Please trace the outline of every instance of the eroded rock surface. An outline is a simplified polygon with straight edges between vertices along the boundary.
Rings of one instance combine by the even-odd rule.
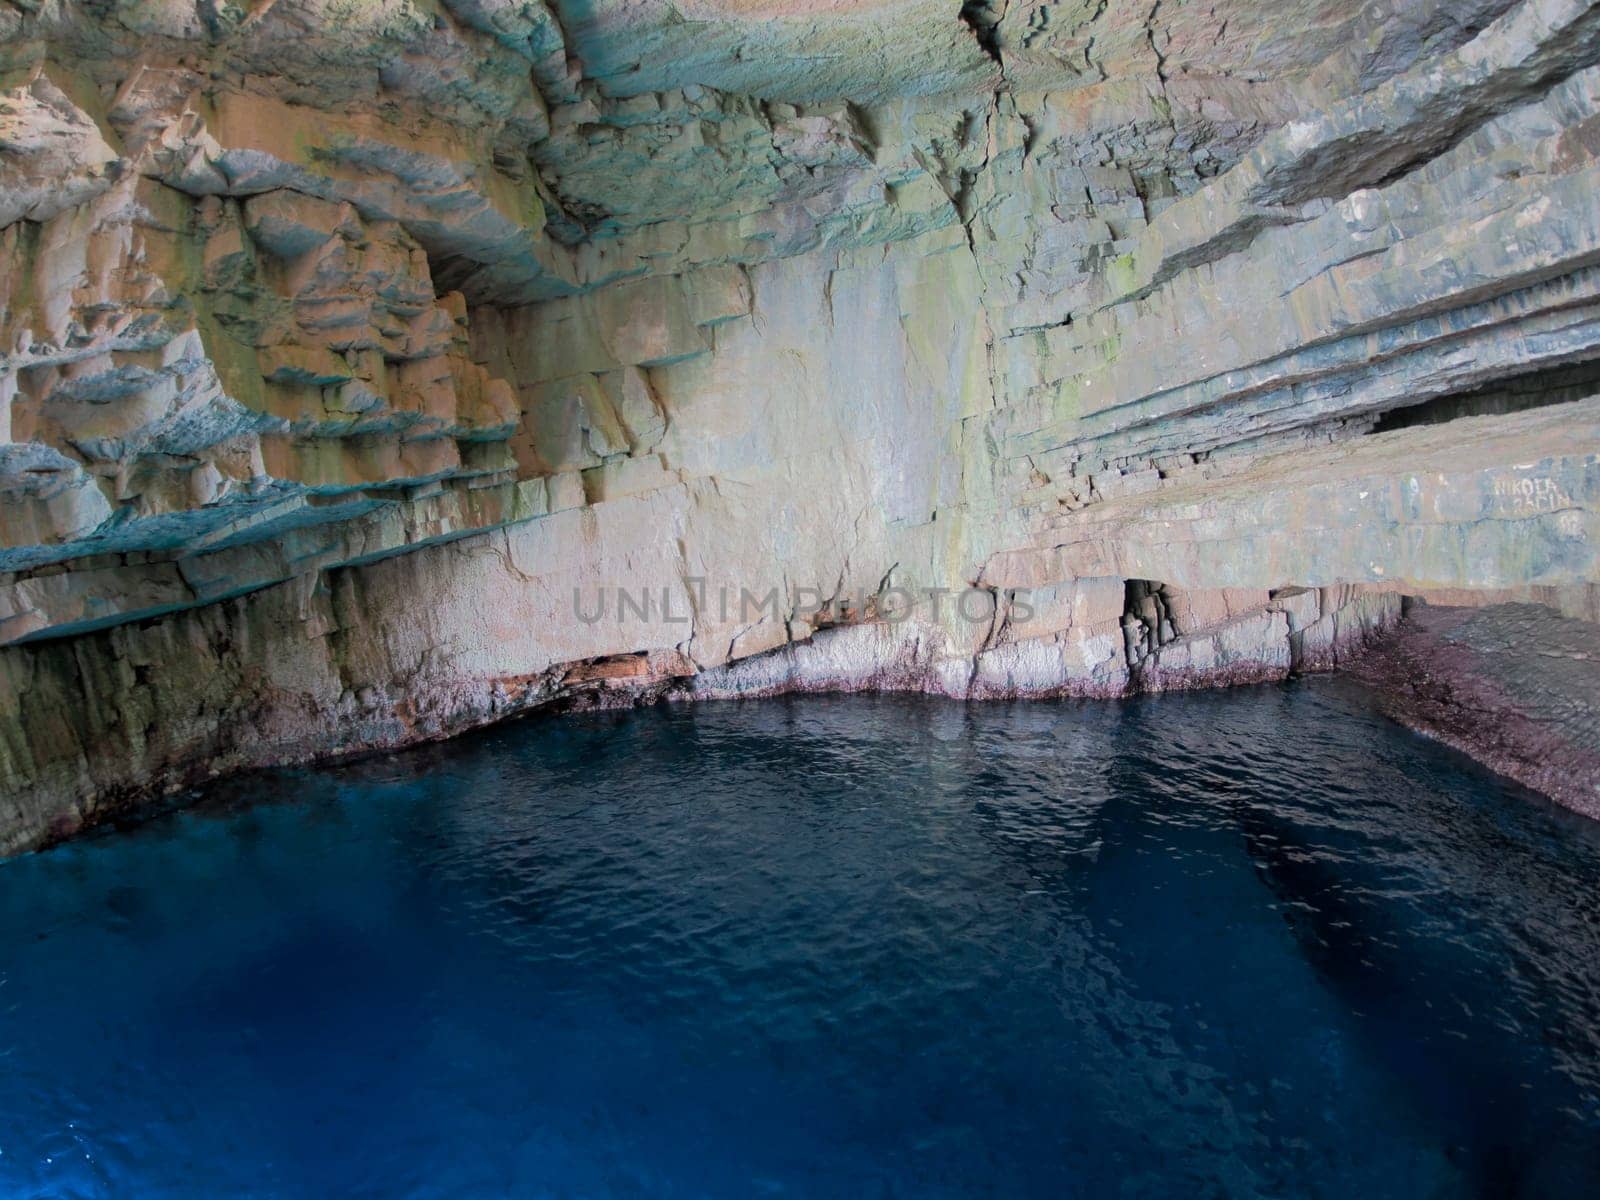
[[[1396,719],[1461,749],[1513,778],[1591,817],[1600,818],[1600,627],[1532,604],[1508,604],[1472,609],[1424,606],[1413,609],[1401,632],[1361,662],[1357,675],[1375,687],[1386,711]]]
[[[1269,679],[1343,662],[1399,618],[1402,596],[1537,603],[1593,621],[1600,563],[1600,6],[1580,0],[1101,2],[617,0],[47,4],[0,0],[0,849],[38,844],[147,794],[239,767],[405,744],[541,705],[832,688],[917,688],[958,696],[1091,695]]]

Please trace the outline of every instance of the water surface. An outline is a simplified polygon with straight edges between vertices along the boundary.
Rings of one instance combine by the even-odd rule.
[[[216,789],[200,807],[0,866],[0,1197],[693,1198],[1600,1196],[1600,832],[1380,719],[1343,683],[1321,682],[1115,703],[956,704],[918,698],[818,697],[525,721],[437,747],[336,769],[265,774]]]

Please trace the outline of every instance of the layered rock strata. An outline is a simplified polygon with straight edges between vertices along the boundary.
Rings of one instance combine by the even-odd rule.
[[[1339,664],[1399,618],[1403,595],[1460,603],[1529,601],[1593,621],[1600,574],[1600,6],[1575,0],[1180,5],[1055,3],[446,0],[325,9],[320,3],[0,3],[0,851],[58,838],[139,797],[240,767],[400,745],[542,705],[741,695],[796,688],[918,688],[956,696],[1089,695],[1260,680]]]

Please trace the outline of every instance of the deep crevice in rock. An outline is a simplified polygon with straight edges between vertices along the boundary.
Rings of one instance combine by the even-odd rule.
[[[1125,582],[1123,615],[1121,620],[1125,652],[1130,669],[1136,671],[1163,646],[1175,641],[1181,635],[1172,616],[1172,606],[1164,584],[1155,580],[1130,579]]]
[[[1420,426],[1442,424],[1467,417],[1511,414],[1584,399],[1600,393],[1600,357],[1588,361],[1509,376],[1477,388],[1438,397],[1413,405],[1391,409],[1380,417],[1370,432],[1379,433]]]
[[[973,0],[964,0],[960,9],[960,19],[969,26],[983,51],[998,65],[1004,67],[997,29],[1004,13],[1005,0]]]

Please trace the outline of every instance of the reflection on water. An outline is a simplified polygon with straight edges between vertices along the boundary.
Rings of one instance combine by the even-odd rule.
[[[1321,682],[1130,702],[960,705],[919,698],[806,698],[522,722],[454,743],[342,769],[263,775],[219,790],[201,808],[0,866],[0,1194],[9,1197],[631,1197],[1600,1196],[1600,828],[1550,808],[1374,716],[1343,684]]]

